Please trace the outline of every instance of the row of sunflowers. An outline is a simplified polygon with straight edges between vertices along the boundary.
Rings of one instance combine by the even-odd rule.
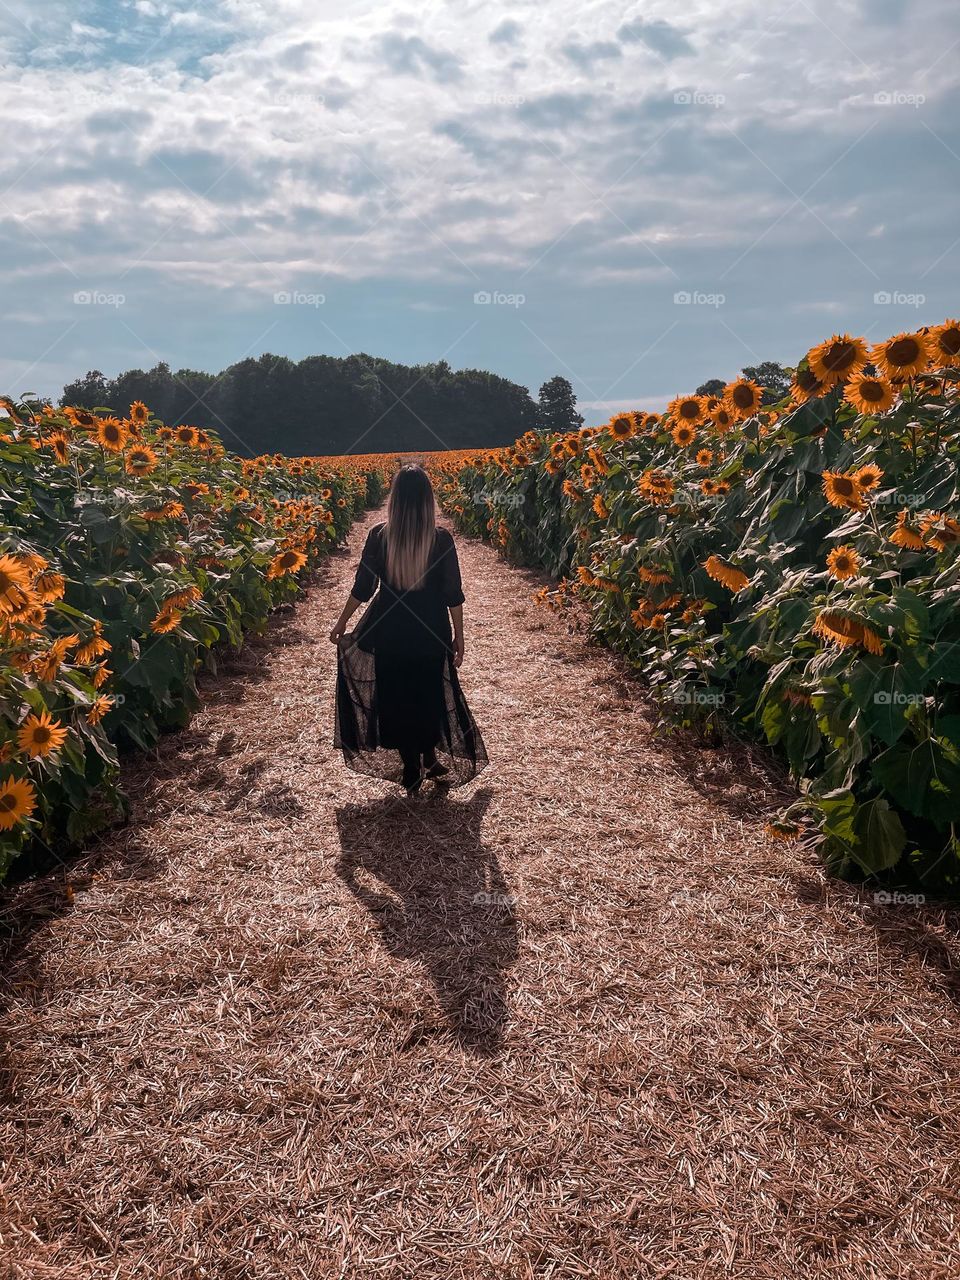
[[[667,717],[709,732],[738,732],[760,737],[781,752],[799,785],[799,800],[767,827],[776,838],[815,832],[829,868],[843,876],[925,884],[931,892],[953,894],[960,885],[960,405],[960,322],[953,320],[875,344],[840,333],[812,348],[796,367],[789,396],[769,405],[760,386],[741,377],[716,396],[678,396],[664,412],[619,413],[602,426],[562,435],[527,434],[507,450],[432,464],[445,507],[465,531],[487,537],[518,561],[544,568],[561,581],[541,597],[555,608],[574,597],[588,604],[596,635],[623,652],[645,678]]]
[[[202,667],[214,667],[219,646],[239,646],[246,631],[262,628],[272,608],[298,595],[298,582],[343,536],[359,513],[382,500],[390,459],[292,459],[277,455],[245,460],[227,453],[214,434],[185,425],[167,428],[138,401],[122,419],[109,412],[0,399],[0,680],[0,880],[27,845],[44,846],[54,853],[124,816],[124,800],[119,784],[118,749],[152,746],[164,730],[184,725],[197,705],[197,677]]]

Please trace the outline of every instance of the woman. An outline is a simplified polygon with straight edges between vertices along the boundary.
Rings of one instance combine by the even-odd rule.
[[[409,795],[417,793],[425,777],[449,787],[469,782],[488,763],[483,741],[467,705],[457,675],[464,653],[462,585],[456,549],[451,533],[436,526],[436,505],[429,477],[419,465],[405,465],[396,474],[388,498],[386,523],[374,526],[366,541],[351,594],[329,637],[338,647],[335,743],[350,768],[401,783]],[[379,582],[379,591],[354,633],[344,636],[346,625],[359,606],[373,597]]]

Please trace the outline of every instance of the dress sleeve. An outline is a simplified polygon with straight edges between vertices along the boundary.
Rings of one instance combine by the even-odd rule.
[[[351,593],[352,597],[361,602],[369,601],[377,589],[380,576],[379,534],[381,528],[375,527],[369,533],[362,552]]]
[[[462,588],[461,574],[455,542],[450,534],[444,531],[440,552],[441,589],[445,605],[450,608],[463,604],[465,598]]]

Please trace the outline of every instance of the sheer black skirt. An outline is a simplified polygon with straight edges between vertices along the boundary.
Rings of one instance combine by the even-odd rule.
[[[435,750],[438,761],[450,770],[445,780],[451,788],[470,782],[488,763],[485,747],[462,690],[451,650],[433,647],[420,654],[392,651],[376,652],[357,643],[357,632],[346,636],[338,648],[338,666],[334,746],[342,751],[346,765],[355,771],[398,783],[403,779],[404,761]]]

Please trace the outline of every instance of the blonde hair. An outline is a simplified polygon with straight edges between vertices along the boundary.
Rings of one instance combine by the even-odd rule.
[[[384,529],[386,574],[391,585],[400,590],[414,590],[423,585],[436,535],[436,504],[431,482],[423,468],[416,464],[409,464],[400,468],[394,478],[388,498],[386,524]]]

